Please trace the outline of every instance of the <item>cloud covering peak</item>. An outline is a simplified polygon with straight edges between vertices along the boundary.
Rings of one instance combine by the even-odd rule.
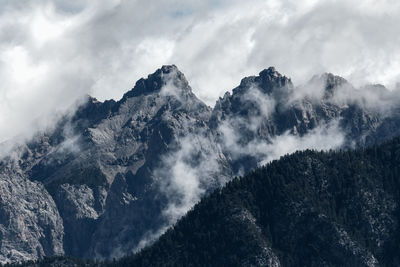
[[[102,100],[111,98],[118,99],[131,87],[133,82],[153,71],[163,64],[177,64],[191,82],[194,93],[211,106],[226,91],[236,86],[241,76],[247,76],[272,65],[293,79],[296,84],[304,83],[315,73],[331,72],[343,76],[358,87],[366,83],[381,83],[393,89],[400,78],[400,50],[398,43],[400,16],[400,3],[391,0],[377,1],[328,0],[320,1],[311,0],[297,1],[258,0],[240,1],[215,0],[197,1],[171,0],[165,1],[142,0],[77,1],[54,0],[12,1],[0,1],[0,141],[19,134],[29,135],[34,129],[49,127],[55,119],[54,115],[65,112],[87,93]]]

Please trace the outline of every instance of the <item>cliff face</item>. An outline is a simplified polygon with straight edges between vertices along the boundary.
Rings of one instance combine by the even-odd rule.
[[[64,254],[63,245],[63,239],[64,233],[63,222],[56,205],[51,197],[42,184],[31,181],[21,173],[16,173],[3,166],[0,176],[0,261],[5,262],[10,261],[14,262],[19,261],[23,261],[48,255],[60,255]]]
[[[257,76],[244,78],[239,86],[218,100],[213,110],[195,96],[184,76],[175,66],[164,66],[144,79],[140,79],[131,91],[127,92],[120,101],[111,101],[100,102],[91,97],[72,115],[62,119],[54,130],[40,134],[28,144],[16,148],[13,155],[3,159],[0,168],[0,179],[2,183],[2,194],[0,224],[2,231],[0,256],[2,261],[37,258],[46,255],[65,254],[80,257],[93,257],[102,258],[119,257],[149,244],[179,218],[204,195],[223,185],[235,175],[245,173],[281,153],[277,145],[272,152],[270,146],[283,136],[291,139],[294,147],[299,149],[325,142],[324,135],[330,136],[331,140],[322,148],[363,146],[381,142],[400,133],[400,120],[396,106],[383,111],[356,101],[342,101],[341,92],[356,90],[342,78],[328,74],[313,78],[305,87],[321,89],[321,97],[315,98],[298,93],[303,89],[293,86],[290,79],[280,74],[273,68],[266,69]],[[320,140],[315,143],[303,142],[313,138],[317,133]],[[303,143],[297,147],[297,141]],[[16,204],[20,199],[22,204]]]

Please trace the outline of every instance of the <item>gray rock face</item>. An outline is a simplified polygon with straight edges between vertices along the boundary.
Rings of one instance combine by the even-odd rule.
[[[250,150],[255,145],[270,144],[274,142],[277,137],[288,134],[301,138],[311,134],[322,127],[334,129],[341,133],[343,140],[341,147],[351,148],[376,144],[400,134],[399,127],[400,116],[398,110],[394,107],[388,110],[379,110],[379,94],[389,98],[390,93],[387,89],[379,87],[380,92],[376,97],[377,102],[373,105],[366,103],[363,95],[343,78],[329,74],[313,77],[303,88],[294,87],[290,79],[276,72],[273,67],[263,71],[257,76],[244,78],[238,87],[233,90],[232,94],[227,93],[217,101],[210,119],[210,126],[217,132],[225,154],[233,167],[235,171],[241,170],[245,173],[256,167],[264,155],[258,152],[247,152],[238,156],[237,150]],[[235,137],[238,141],[232,146],[230,133],[235,133]]]
[[[155,239],[147,236],[157,236],[156,231],[163,229],[173,223],[170,217],[164,214],[168,206],[180,201],[181,197],[171,195],[180,193],[176,183],[162,172],[167,159],[177,155],[182,147],[181,140],[193,137],[187,154],[182,158],[188,165],[197,163],[208,155],[216,155],[215,159],[227,170],[218,171],[218,177],[205,177],[198,190],[210,190],[221,185],[223,176],[226,182],[230,169],[214,140],[207,123],[212,110],[194,96],[182,73],[174,66],[164,66],[146,79],[139,80],[133,89],[126,93],[119,102],[109,101],[101,103],[92,98],[78,110],[71,120],[62,121],[53,133],[40,135],[35,141],[20,149],[22,155],[16,169],[26,174],[33,180],[44,184],[56,203],[65,225],[64,248],[66,254],[81,257],[120,257],[133,250],[145,242],[150,242]],[[160,190],[163,186],[172,188],[167,192]]]
[[[10,260],[29,259],[61,253],[78,257],[93,257],[102,258],[119,257],[149,244],[199,200],[201,196],[222,185],[234,175],[244,173],[259,165],[270,152],[262,148],[273,143],[279,136],[293,136],[300,138],[314,133],[318,128],[335,122],[344,136],[344,146],[350,147],[377,143],[400,133],[399,113],[395,108],[385,113],[356,102],[343,102],[339,94],[355,89],[342,78],[328,74],[313,78],[306,87],[321,87],[321,97],[317,99],[297,93],[302,89],[294,86],[290,79],[280,74],[273,68],[266,69],[257,76],[244,78],[238,87],[218,100],[213,110],[194,95],[183,74],[174,66],[164,66],[145,79],[141,79],[117,102],[113,100],[100,102],[92,97],[71,116],[62,119],[54,130],[40,134],[31,142],[18,148],[16,155],[2,160],[2,166],[12,166],[10,176],[3,168],[0,174],[5,183],[0,208],[8,210],[19,198],[25,206],[15,206],[13,213],[0,217],[0,225],[2,230],[0,260],[5,261],[10,254]],[[33,230],[17,223],[11,229],[8,225],[10,221],[28,221]],[[271,251],[259,251],[267,256],[279,267],[279,263]],[[28,232],[30,237],[29,246],[22,245]]]
[[[34,258],[42,257],[45,255],[60,255],[64,253],[63,246],[63,238],[64,232],[63,223],[56,206],[53,200],[42,184],[31,181],[21,174],[12,172],[2,165],[0,177],[0,262],[11,262],[28,260]]]

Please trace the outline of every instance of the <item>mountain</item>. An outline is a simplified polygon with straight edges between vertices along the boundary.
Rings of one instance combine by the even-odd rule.
[[[228,93],[218,100],[211,116],[210,124],[212,128],[217,130],[219,136],[223,136],[228,132],[227,136],[220,141],[224,152],[231,160],[235,170],[243,169],[243,174],[256,167],[262,158],[267,157],[270,151],[260,151],[254,150],[254,145],[275,142],[277,136],[282,136],[288,133],[295,136],[303,137],[322,127],[331,131],[338,129],[343,140],[342,147],[351,148],[376,144],[398,135],[400,127],[399,122],[400,115],[398,105],[384,111],[379,109],[379,105],[385,105],[378,99],[392,97],[390,92],[384,86],[376,96],[374,106],[366,102],[365,95],[341,77],[330,74],[315,76],[303,87],[295,87],[290,79],[277,72],[274,67],[270,67],[256,76],[244,78],[238,87],[233,90],[232,94]],[[229,132],[234,132],[238,141],[233,148],[226,140],[230,140]],[[247,151],[241,157],[237,157],[236,150]],[[335,123],[337,127],[330,128]],[[323,134],[328,136],[329,132]]]
[[[400,212],[400,136],[388,142],[366,149],[320,152],[308,150],[285,156],[251,172],[242,178],[235,178],[224,187],[216,190],[198,203],[175,225],[171,228],[153,244],[135,255],[127,256],[117,261],[109,262],[85,261],[62,257],[49,258],[38,262],[28,262],[20,266],[273,266],[399,266],[400,262]]]
[[[70,256],[88,258],[118,258],[151,244],[204,196],[219,188],[236,175],[242,175],[261,165],[286,153],[311,147],[321,149],[362,147],[382,142],[400,134],[399,104],[393,93],[378,85],[359,90],[340,77],[328,74],[313,77],[305,86],[295,87],[290,79],[280,74],[272,67],[262,71],[258,76],[244,78],[238,87],[218,100],[214,108],[209,107],[196,97],[184,75],[173,65],[164,66],[146,78],[141,79],[119,101],[109,100],[102,103],[91,97],[72,114],[68,114],[60,120],[54,128],[37,134],[30,142],[15,147],[12,153],[0,160],[0,262],[12,262],[65,254]],[[369,101],[364,92],[377,96],[378,101]]]
[[[87,104],[78,109],[72,118],[61,121],[55,131],[41,135],[33,142],[21,149],[21,158],[17,161],[6,162],[28,179],[44,185],[53,198],[57,206],[57,216],[62,218],[64,229],[61,238],[65,254],[80,257],[119,257],[134,248],[148,231],[159,228],[168,223],[162,212],[168,203],[159,191],[157,179],[153,172],[162,161],[161,156],[179,146],[178,139],[195,131],[203,131],[206,143],[208,131],[207,121],[212,111],[194,95],[182,73],[174,66],[164,66],[146,79],[139,80],[131,91],[127,92],[119,102],[109,101],[102,103],[90,97]],[[19,255],[10,255],[12,260],[17,259]],[[208,149],[202,149],[199,153],[206,153]],[[208,147],[217,151],[218,147]]]
[[[181,220],[153,245],[134,256],[124,258],[113,266],[362,266],[400,266],[400,229],[399,225],[400,187],[400,137],[373,148],[352,151],[322,152],[310,151],[298,152],[284,157],[250,173],[246,177],[234,179],[221,190],[217,190],[199,203]]]

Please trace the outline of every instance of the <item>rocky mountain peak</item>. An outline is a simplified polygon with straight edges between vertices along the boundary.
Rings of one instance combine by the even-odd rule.
[[[261,71],[259,74],[260,77],[285,77],[279,73],[275,68],[275,67],[272,66],[268,68]]]
[[[98,99],[87,94],[85,96],[86,101],[89,103],[95,104],[100,103],[101,103]]]
[[[191,93],[191,89],[183,73],[174,65],[164,65],[146,78],[142,78],[137,81],[133,89],[128,92],[123,96],[122,100],[132,97],[160,92],[162,88],[166,85],[172,85],[177,88],[187,93]]]
[[[270,94],[275,90],[273,89],[291,87],[293,86],[291,81],[288,77],[281,75],[274,67],[270,67],[265,69],[260,72],[258,76],[252,76],[242,79],[240,85],[235,89],[233,90],[233,94],[247,91],[248,89],[253,87],[257,87],[264,93]]]
[[[345,79],[342,77],[335,75],[331,73],[325,73],[321,75],[316,75],[310,80],[309,84],[315,86],[319,86],[317,87],[323,88],[324,96],[323,94],[324,99],[329,99],[333,97],[339,88],[347,87],[350,88],[352,87],[350,83]]]
[[[331,73],[326,73],[322,75],[322,79],[324,80],[325,84],[325,97],[327,98],[332,97],[335,93],[337,89],[343,86],[349,85],[349,83],[343,78],[339,76],[334,75]]]
[[[167,74],[173,72],[180,72],[176,65],[172,64],[173,65],[164,65],[159,69],[155,72],[161,72],[165,74]]]

